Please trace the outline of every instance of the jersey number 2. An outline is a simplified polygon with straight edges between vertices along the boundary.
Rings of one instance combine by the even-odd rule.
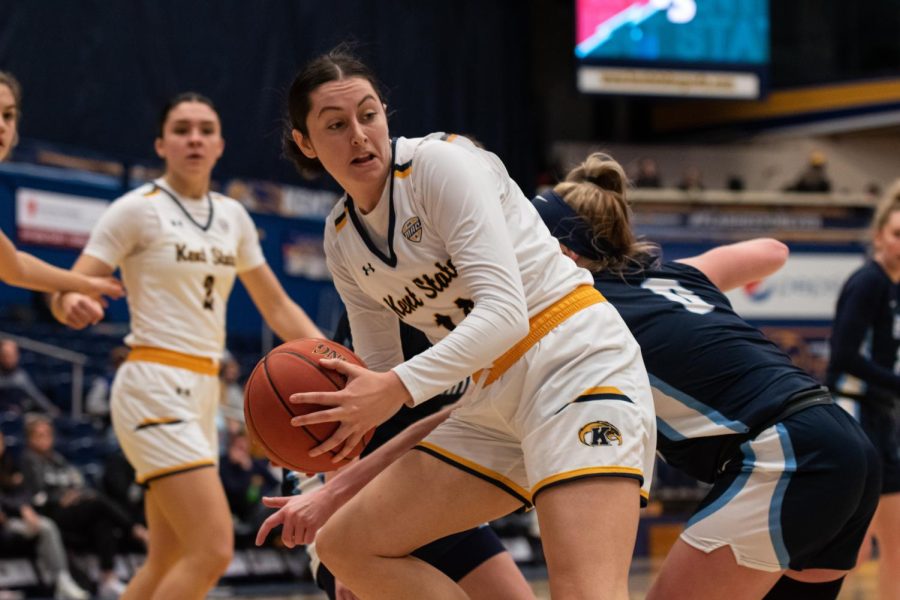
[[[671,301],[682,304],[690,312],[702,315],[710,312],[714,310],[714,306],[708,303],[693,292],[681,286],[679,282],[674,280],[659,278],[649,278],[642,283],[641,287],[662,296]]]
[[[215,282],[215,277],[212,275],[206,275],[203,285],[206,292],[203,301],[203,308],[207,310],[213,310],[213,294]]]

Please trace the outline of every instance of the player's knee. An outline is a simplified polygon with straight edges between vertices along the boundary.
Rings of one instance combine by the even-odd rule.
[[[344,564],[358,547],[347,538],[344,530],[339,523],[333,523],[329,520],[316,534],[316,550],[321,561],[338,577]]]
[[[202,560],[203,568],[207,570],[210,574],[217,577],[227,569],[233,558],[234,554],[233,544],[227,539],[215,540],[207,546],[205,551],[202,556]]]
[[[353,522],[353,518],[341,518],[348,516],[340,513],[332,517],[316,534],[316,550],[321,561],[340,579],[347,569],[353,569],[355,565],[367,562],[367,558],[373,556],[378,553],[370,542],[380,537],[366,533],[362,524]]]

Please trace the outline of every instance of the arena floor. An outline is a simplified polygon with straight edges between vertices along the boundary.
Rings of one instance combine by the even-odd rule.
[[[214,598],[250,597],[262,600],[326,600],[327,596],[313,588],[307,583],[294,590],[287,590],[282,586],[276,587],[231,589],[219,588],[209,597]],[[843,587],[838,600],[874,600],[876,596],[876,584],[877,564],[869,561],[859,571],[850,576]],[[645,597],[659,564],[646,561],[636,561],[632,569],[630,588],[632,600],[641,600]],[[545,572],[538,571],[531,573],[526,573],[539,600],[550,600],[550,594]]]

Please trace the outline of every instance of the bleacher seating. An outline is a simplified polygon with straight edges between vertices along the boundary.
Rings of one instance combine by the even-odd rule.
[[[54,420],[56,449],[83,473],[89,486],[100,488],[105,460],[118,447],[115,437],[103,424],[85,416],[73,417],[70,410],[72,377],[71,364],[21,348],[21,364],[31,375],[37,385],[62,411],[62,415]],[[85,394],[94,378],[106,372],[110,350],[121,344],[127,330],[124,324],[106,323],[81,331],[74,331],[56,323],[24,318],[20,311],[0,311],[0,331],[78,352],[88,357],[83,380]],[[301,551],[288,552],[277,549],[244,548],[237,553],[233,564],[223,579],[223,585],[293,581],[308,576],[306,555]],[[29,595],[45,592],[47,588],[34,565],[28,547],[0,554],[0,587],[20,589]],[[262,353],[259,336],[230,336],[228,349],[240,364],[244,378],[252,370]],[[1,412],[0,427],[10,452],[18,458],[25,444],[23,415],[17,412]],[[117,559],[117,571],[125,578],[130,577],[143,560],[141,554],[121,554]],[[75,569],[88,574],[96,570],[96,556],[79,552],[69,557]]]

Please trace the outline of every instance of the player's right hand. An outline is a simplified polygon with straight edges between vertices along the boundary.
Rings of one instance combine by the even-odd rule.
[[[313,492],[289,497],[263,497],[262,502],[266,507],[279,509],[264,521],[259,530],[255,542],[257,546],[262,545],[270,532],[281,524],[282,527],[282,541],[286,547],[292,548],[298,545],[305,545],[313,542],[317,532],[340,506],[337,502],[333,502],[330,494],[323,487]]]
[[[58,302],[60,313],[56,315],[59,320],[71,328],[79,330],[97,323],[103,319],[105,313],[103,301],[75,292],[70,292],[62,295]]]

